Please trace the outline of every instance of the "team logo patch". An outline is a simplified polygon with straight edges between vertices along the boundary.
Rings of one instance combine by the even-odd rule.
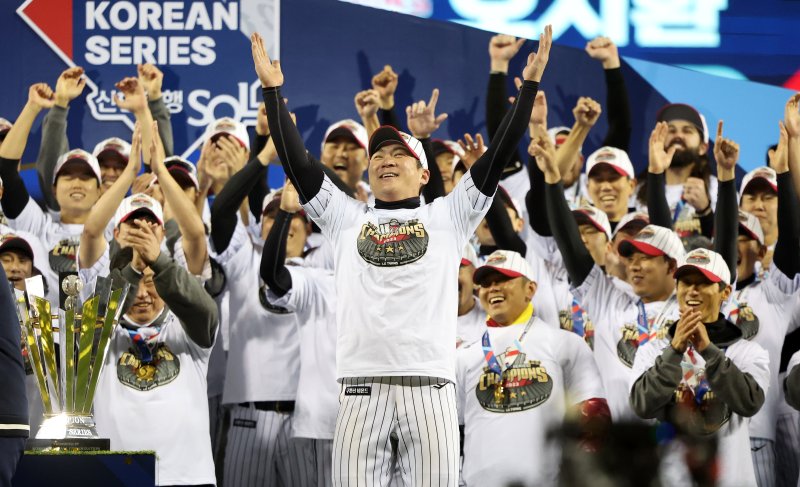
[[[693,255],[689,256],[686,260],[686,264],[706,265],[710,263],[710,258],[706,253],[701,251],[703,249],[696,249]]]
[[[75,272],[78,270],[76,261],[77,251],[79,244],[79,236],[74,236],[60,241],[49,251],[49,260],[52,270],[57,273],[64,272]]]
[[[754,313],[751,307],[746,303],[742,302],[738,308],[732,312],[728,319],[735,320],[735,324],[741,329],[744,339],[749,340],[758,334],[760,323],[759,318]]]
[[[429,236],[423,224],[415,220],[402,223],[394,219],[389,222],[377,225],[370,223],[363,224],[357,240],[357,248],[360,256],[368,263],[380,267],[394,267],[413,263],[425,255],[428,246]]]
[[[367,386],[361,385],[363,386],[349,386],[345,387],[344,396],[371,396],[371,386]]]
[[[170,383],[177,377],[180,371],[180,365],[179,358],[171,352],[165,344],[160,343],[153,356],[153,360],[148,363],[142,362],[133,348],[121,356],[117,365],[117,377],[125,385],[139,391],[148,391]]]
[[[629,324],[624,325],[622,328],[622,336],[617,345],[617,349],[618,357],[624,365],[630,368],[632,367],[636,352],[638,350],[639,342],[639,333],[636,324]]]
[[[540,361],[526,361],[526,354],[520,353],[510,368],[504,371],[502,379],[494,372],[485,367],[476,387],[476,395],[479,403],[486,411],[501,413],[507,413],[523,411],[534,408],[542,404],[550,397],[553,387],[552,379]],[[499,362],[503,363],[504,353],[497,356]]]

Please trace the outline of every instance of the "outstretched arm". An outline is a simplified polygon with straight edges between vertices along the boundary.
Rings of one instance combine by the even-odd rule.
[[[738,209],[735,182],[735,169],[739,154],[739,146],[733,141],[723,137],[723,120],[718,121],[717,135],[714,147],[714,154],[717,165],[717,175],[719,183],[715,217],[715,236],[714,241],[715,251],[721,255],[727,264],[732,277],[736,275],[738,252],[737,238],[738,232]]]
[[[386,65],[383,70],[372,78],[372,88],[378,95],[379,108],[377,111],[377,115],[380,121],[378,125],[390,125],[402,131],[401,125],[395,109],[395,102],[394,97],[398,84],[399,78],[390,65]]]
[[[170,158],[174,153],[174,148],[172,127],[170,119],[171,117],[169,110],[165,104],[162,95],[163,72],[152,64],[149,63],[137,65],[137,70],[140,83],[147,94],[147,104],[153,120],[158,123],[158,130],[159,136],[162,142],[165,155]]]
[[[41,110],[45,108],[52,108],[54,101],[53,91],[44,83],[38,83],[31,86],[29,90],[28,100],[0,147],[0,175],[3,181],[4,189],[1,201],[4,213],[10,219],[14,219],[20,215],[30,199],[27,191],[18,171],[19,162],[25,149],[32,125]]]
[[[280,297],[285,295],[292,287],[292,281],[291,274],[285,266],[286,254],[286,245],[293,217],[295,213],[302,210],[297,194],[290,182],[286,182],[281,195],[280,207],[266,240],[260,266],[260,275],[269,288],[271,292]]]
[[[527,64],[523,71],[524,80],[514,104],[504,118],[498,129],[497,135],[492,141],[487,151],[470,169],[470,173],[477,189],[484,195],[493,196],[499,182],[506,164],[513,154],[528,124],[539,83],[549,58],[549,54],[552,43],[552,27],[548,25],[540,38],[538,52],[529,55]]]
[[[608,37],[597,37],[586,44],[586,52],[594,59],[601,61],[604,71],[606,86],[606,104],[608,116],[609,129],[601,145],[615,147],[627,152],[629,148],[630,137],[632,128],[628,93],[622,73],[620,60],[617,47]]]
[[[421,142],[428,161],[429,179],[428,183],[423,187],[422,192],[426,202],[431,202],[435,199],[444,195],[444,185],[441,174],[432,149],[431,136],[447,118],[447,114],[436,115],[435,111],[438,100],[439,90],[435,88],[427,105],[424,100],[416,102],[406,108],[407,124],[413,136]]]
[[[292,121],[279,90],[284,80],[279,61],[270,61],[263,44],[263,40],[259,34],[255,33],[251,37],[251,45],[255,68],[262,85],[264,101],[266,106],[270,129],[277,151],[287,175],[297,189],[301,202],[306,203],[315,197],[320,190],[324,179],[324,172],[320,166],[314,164],[308,153],[298,130]]]
[[[666,185],[665,172],[669,167],[677,146],[665,150],[665,144],[668,133],[668,126],[666,122],[658,122],[650,135],[647,182],[647,208],[651,223],[666,228],[672,228],[672,217],[666,195]]]
[[[773,168],[777,172],[778,194],[778,235],[773,256],[773,262],[782,273],[791,278],[800,273],[800,225],[800,211],[798,211],[798,197],[792,179],[792,167],[798,165],[796,150],[792,151],[792,144],[797,145],[797,137],[793,137],[788,134],[785,124],[781,123],[780,128],[781,132],[780,141],[788,149],[780,151],[780,158],[773,158]]]

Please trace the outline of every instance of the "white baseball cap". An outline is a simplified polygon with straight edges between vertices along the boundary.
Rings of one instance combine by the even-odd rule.
[[[346,138],[353,141],[366,150],[368,143],[368,134],[366,128],[361,124],[351,119],[345,119],[337,122],[328,127],[324,135],[322,145],[336,138]]]
[[[618,223],[612,235],[613,238],[619,233],[635,223],[639,226],[643,227],[650,224],[649,216],[647,212],[635,211],[626,214]]]
[[[197,173],[197,170],[194,164],[178,156],[170,156],[163,161],[165,166],[173,177],[183,188],[184,185],[180,182],[188,182],[193,185],[199,191],[199,185]]]
[[[96,145],[92,153],[98,160],[98,162],[110,156],[116,156],[126,162],[127,162],[130,156],[131,146],[127,141],[116,137],[112,137],[102,141]]]
[[[764,245],[764,234],[758,218],[748,212],[741,210],[738,211],[739,230],[740,234],[745,234],[753,240],[756,240],[760,245]]]
[[[146,212],[151,214],[163,226],[163,211],[160,203],[151,197],[143,193],[137,193],[126,198],[122,201],[114,216],[114,226],[117,227],[122,223],[126,221],[134,214],[140,212]]]
[[[374,153],[383,146],[392,143],[398,143],[404,146],[421,164],[423,168],[428,169],[428,161],[420,141],[414,137],[391,126],[380,126],[372,135],[369,141],[369,145],[368,156],[371,158]]]
[[[432,139],[431,144],[434,156],[437,156],[442,153],[451,153],[453,157],[452,163],[453,169],[464,156],[464,150],[455,142],[450,140]]]
[[[597,166],[601,164],[606,164],[610,166],[622,176],[626,176],[632,179],[635,178],[634,169],[627,153],[617,148],[606,146],[595,151],[587,158],[586,174],[591,178],[591,171]]]
[[[622,241],[619,246],[619,254],[626,258],[636,252],[640,252],[650,256],[656,256],[665,255],[679,262],[684,258],[685,251],[680,239],[671,229],[650,224],[645,227],[632,239],[627,239]]]
[[[249,136],[245,125],[234,119],[229,117],[225,117],[216,120],[208,126],[206,133],[205,139],[214,138],[221,135],[227,135],[232,137],[238,141],[244,148],[249,148],[250,144]]]
[[[479,267],[477,254],[474,248],[471,244],[467,243],[464,248],[462,254],[460,266],[472,266],[477,269]]]
[[[689,272],[696,270],[702,273],[706,278],[715,283],[723,282],[727,285],[731,284],[731,277],[729,268],[721,255],[713,251],[702,248],[697,248],[688,253],[681,262],[675,273],[675,278],[677,279]]]
[[[612,240],[611,231],[609,220],[607,214],[593,206],[589,205],[584,205],[572,211],[578,225],[585,224],[590,224],[605,234],[608,240]]]
[[[55,183],[61,170],[68,164],[84,164],[88,166],[97,179],[98,183],[102,183],[101,172],[97,158],[93,155],[81,149],[74,149],[64,154],[57,160],[53,176],[53,185]]]
[[[777,173],[771,167],[765,166],[752,170],[745,175],[742,181],[739,194],[739,200],[741,200],[748,187],[751,183],[758,182],[764,183],[765,181],[773,191],[777,192]]]
[[[510,278],[523,277],[535,282],[532,268],[525,258],[518,253],[513,251],[503,250],[498,250],[489,255],[484,265],[478,268],[473,275],[473,283],[480,284],[486,275],[494,271],[498,272]]]

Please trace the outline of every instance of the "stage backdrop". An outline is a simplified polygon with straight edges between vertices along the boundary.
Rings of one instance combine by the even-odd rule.
[[[479,131],[484,132],[484,100],[489,67],[487,48],[490,33],[461,25],[400,14],[347,3],[322,0],[246,0],[178,2],[164,1],[132,1],[30,0],[24,3],[9,1],[0,3],[0,25],[12,47],[0,51],[0,61],[10,75],[0,80],[0,116],[13,120],[24,103],[29,85],[43,80],[53,86],[60,71],[73,64],[86,68],[90,82],[82,97],[71,104],[68,132],[71,147],[91,148],[105,136],[130,136],[131,115],[119,112],[110,102],[114,82],[135,73],[134,63],[153,60],[165,73],[164,88],[173,116],[176,152],[194,159],[205,125],[215,117],[234,116],[252,125],[260,95],[252,66],[247,35],[255,30],[264,34],[272,54],[279,53],[286,79],[284,91],[311,152],[318,154],[325,127],[341,118],[357,118],[353,103],[354,93],[369,86],[370,77],[388,63],[401,75],[396,100],[400,111],[414,100],[427,99],[434,87],[441,90],[439,109],[450,117],[436,137],[453,139]],[[646,142],[658,109],[666,102],[689,102],[705,114],[713,134],[718,118],[726,121],[726,135],[741,143],[743,170],[764,164],[766,148],[777,140],[777,123],[790,90],[744,81],[723,78],[627,57],[623,62],[633,111],[631,158],[639,171],[646,166]],[[541,87],[548,92],[550,126],[572,124],[571,110],[578,96],[589,96],[605,102],[602,68],[581,50],[556,44]],[[40,119],[35,125],[23,162],[34,163],[40,139]],[[596,148],[606,131],[606,122],[603,116],[584,147],[587,154]],[[512,63],[511,74],[521,73],[522,53]],[[272,170],[271,185],[281,184],[280,170]],[[25,175],[31,189],[37,188],[30,170]],[[531,41],[522,49],[526,53],[536,47]]]

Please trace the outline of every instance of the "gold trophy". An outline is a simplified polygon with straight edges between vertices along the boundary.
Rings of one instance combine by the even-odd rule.
[[[44,420],[34,440],[29,440],[28,447],[34,449],[48,449],[109,450],[109,440],[98,438],[93,417],[92,404],[113,331],[122,313],[122,306],[129,288],[128,284],[112,291],[111,278],[98,278],[94,294],[81,304],[79,296],[83,286],[79,278],[74,274],[61,278],[61,288],[65,295],[64,308],[53,314],[51,303],[43,298],[41,276],[26,279],[27,292],[16,291],[17,308],[24,342],[43,404]]]

